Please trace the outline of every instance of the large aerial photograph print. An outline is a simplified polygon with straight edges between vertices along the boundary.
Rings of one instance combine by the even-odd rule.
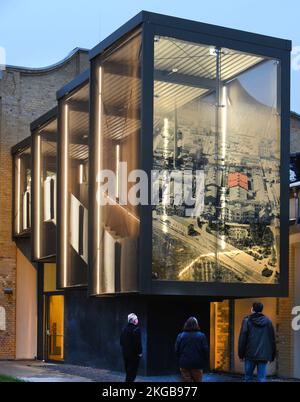
[[[170,176],[160,194],[160,201],[153,211],[153,279],[211,282],[277,283],[279,279],[280,179],[280,142],[279,61],[267,59],[223,48],[219,49],[180,41],[170,38],[155,38],[155,67],[154,78],[163,76],[164,72],[171,71],[165,82],[154,80],[154,91],[153,165],[155,169],[167,171]],[[194,173],[191,188],[196,183],[195,171],[203,171],[204,189],[203,205],[199,214],[187,214],[186,205],[177,203],[173,193],[177,175],[191,168]],[[174,202],[164,205],[167,197]]]

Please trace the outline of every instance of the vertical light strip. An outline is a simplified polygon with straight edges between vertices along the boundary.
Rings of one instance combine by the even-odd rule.
[[[222,88],[221,99],[221,155],[222,177],[224,182],[226,152],[227,130],[227,88],[225,84]],[[221,205],[221,217],[222,223],[225,223],[226,207],[226,187],[223,181],[221,189],[220,201]],[[222,233],[220,245],[222,250],[224,250],[226,246],[225,235]]]
[[[64,111],[63,116],[64,120],[63,125],[64,123],[63,136],[63,159],[62,163],[63,185],[62,193],[63,201],[63,248],[62,246],[63,256],[62,260],[63,262],[63,287],[67,287],[67,253],[68,235],[67,237],[68,229],[68,170],[68,111],[69,113],[68,106],[67,102],[64,106]]]
[[[167,182],[168,176],[166,169],[165,171],[164,169],[163,176],[161,185],[162,189],[162,205],[163,209],[162,220],[164,222],[167,220],[167,206],[169,198],[169,189],[166,188],[165,183]],[[168,150],[169,142],[169,122],[168,118],[164,118],[163,121],[163,156],[165,160],[167,160],[168,154],[169,148]],[[164,223],[163,224],[163,232],[166,233],[168,232],[168,228],[166,224]],[[175,151],[175,147],[174,145],[174,149]]]
[[[35,226],[35,236],[36,258],[40,260],[40,240],[41,230],[40,232],[41,217],[40,213],[41,209],[41,199],[40,195],[41,179],[41,141],[40,134],[36,134],[36,148],[35,153],[36,157],[36,161],[34,161],[35,165],[35,176],[34,181],[35,179],[34,185],[36,196],[34,200],[35,201],[34,210],[36,215]]]
[[[83,166],[82,162],[79,166],[79,184],[82,184],[83,182]]]
[[[99,69],[98,83],[99,87],[98,100],[98,110],[95,112],[98,113],[97,139],[97,152],[96,157],[97,159],[96,164],[97,168],[96,175],[96,184],[97,188],[96,197],[97,209],[96,207],[97,212],[96,217],[97,232],[96,243],[97,251],[96,260],[96,271],[97,269],[96,276],[97,280],[96,285],[96,290],[97,294],[100,294],[100,260],[101,256],[100,252],[101,234],[101,208],[100,201],[101,197],[100,190],[100,182],[101,160],[101,142],[102,120],[102,65]]]
[[[21,160],[19,156],[17,159],[17,194],[16,211],[17,217],[16,215],[17,221],[17,225],[16,230],[18,235],[20,232],[20,213],[21,199],[20,195],[21,177]]]
[[[120,198],[119,197],[120,190],[119,185],[120,185],[119,181],[119,177],[120,171],[119,173],[120,157],[120,146],[118,143],[116,146],[116,169],[115,167],[116,173],[116,199]]]

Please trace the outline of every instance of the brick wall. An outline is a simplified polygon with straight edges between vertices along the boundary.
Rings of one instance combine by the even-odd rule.
[[[12,161],[10,153],[11,147],[31,134],[29,124],[42,114],[46,112],[56,104],[56,91],[89,66],[87,52],[79,49],[61,63],[49,68],[34,70],[15,67],[9,67],[3,73],[0,80],[0,306],[4,307],[6,318],[6,331],[0,330],[0,359],[6,359],[15,358],[16,311],[16,246],[12,239]],[[4,295],[3,289],[8,287],[13,289],[13,295]]]
[[[295,303],[295,275],[296,265],[300,262],[295,260],[296,252],[295,246],[300,244],[300,228],[297,226],[291,228],[289,254],[289,297],[278,299],[278,313],[277,336],[278,360],[278,374],[287,377],[294,377],[294,369],[293,358],[294,352],[293,331],[291,325],[292,316],[291,313]]]

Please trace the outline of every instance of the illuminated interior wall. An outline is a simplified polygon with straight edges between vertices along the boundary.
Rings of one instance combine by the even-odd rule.
[[[45,263],[43,264],[44,268],[44,276],[43,291],[46,292],[53,292],[57,290],[56,283],[56,264],[52,263]]]
[[[210,326],[210,369],[218,370],[223,371],[230,371],[230,308],[229,301],[227,300],[221,302],[217,302],[211,303]]]
[[[59,212],[58,217],[59,242],[58,243],[58,262],[57,266],[58,270],[59,287],[70,287],[74,286],[87,285],[88,243],[88,167],[89,157],[88,144],[89,122],[89,85],[86,83],[71,94],[59,101],[59,124],[60,130],[58,155],[60,168],[59,172],[58,187]]]
[[[38,260],[51,257],[54,258],[56,251],[57,201],[57,119],[55,118],[41,128],[37,129],[32,136],[33,142],[33,156],[34,160],[33,169],[33,224],[33,259]]]
[[[265,284],[277,284],[279,280],[279,257],[280,181],[280,101],[279,62],[274,60],[233,50],[198,44],[172,38],[156,36],[154,40],[154,89],[153,154],[153,168],[161,173],[159,202],[153,211],[152,219],[153,225],[152,277],[157,280]],[[184,190],[175,192],[176,183],[180,182],[183,172],[188,172],[191,176],[185,191],[198,200],[188,205],[189,198],[183,202]],[[167,178],[170,174],[174,175],[171,181]],[[195,181],[199,173],[200,181]]]
[[[18,153],[14,155],[13,160],[14,158],[14,235],[23,235],[30,232],[31,226],[31,147],[27,147],[27,148]]]
[[[92,78],[91,111],[92,115],[91,124],[90,158],[91,162],[90,175],[90,207],[92,212],[89,223],[89,227],[92,238],[90,244],[89,260],[90,278],[90,293],[97,294],[137,291],[137,266],[139,226],[139,216],[138,207],[125,199],[133,184],[127,181],[127,173],[139,168],[140,114],[141,92],[140,66],[141,36],[139,32],[135,32],[115,48],[109,50],[92,61]],[[115,180],[113,184],[113,198],[110,192],[102,188],[101,183],[100,171],[109,170],[115,174]],[[121,172],[121,167],[126,165],[127,171]]]

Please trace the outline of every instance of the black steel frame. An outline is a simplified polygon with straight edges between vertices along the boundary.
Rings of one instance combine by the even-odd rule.
[[[153,119],[153,83],[154,57],[153,44],[155,35],[170,37],[211,46],[222,47],[275,59],[280,61],[280,80],[281,84],[280,93],[281,119],[281,167],[280,176],[281,180],[280,205],[281,211],[280,228],[280,274],[279,283],[273,285],[222,283],[207,283],[151,280],[152,262],[152,209],[151,205],[140,207],[139,284],[141,294],[186,295],[235,298],[239,297],[288,296],[288,247],[289,223],[288,212],[289,176],[288,172],[289,166],[290,99],[290,58],[291,42],[287,40],[191,21],[148,12],[142,11],[90,51],[90,59],[97,57],[137,27],[142,26],[142,88],[140,162],[141,169],[145,170],[149,177],[153,162],[153,146],[152,141]]]
[[[87,69],[77,76],[71,81],[57,91],[56,96],[57,100],[66,97],[72,93],[73,91],[77,90],[82,86],[88,82],[90,78],[90,70],[89,68]]]

